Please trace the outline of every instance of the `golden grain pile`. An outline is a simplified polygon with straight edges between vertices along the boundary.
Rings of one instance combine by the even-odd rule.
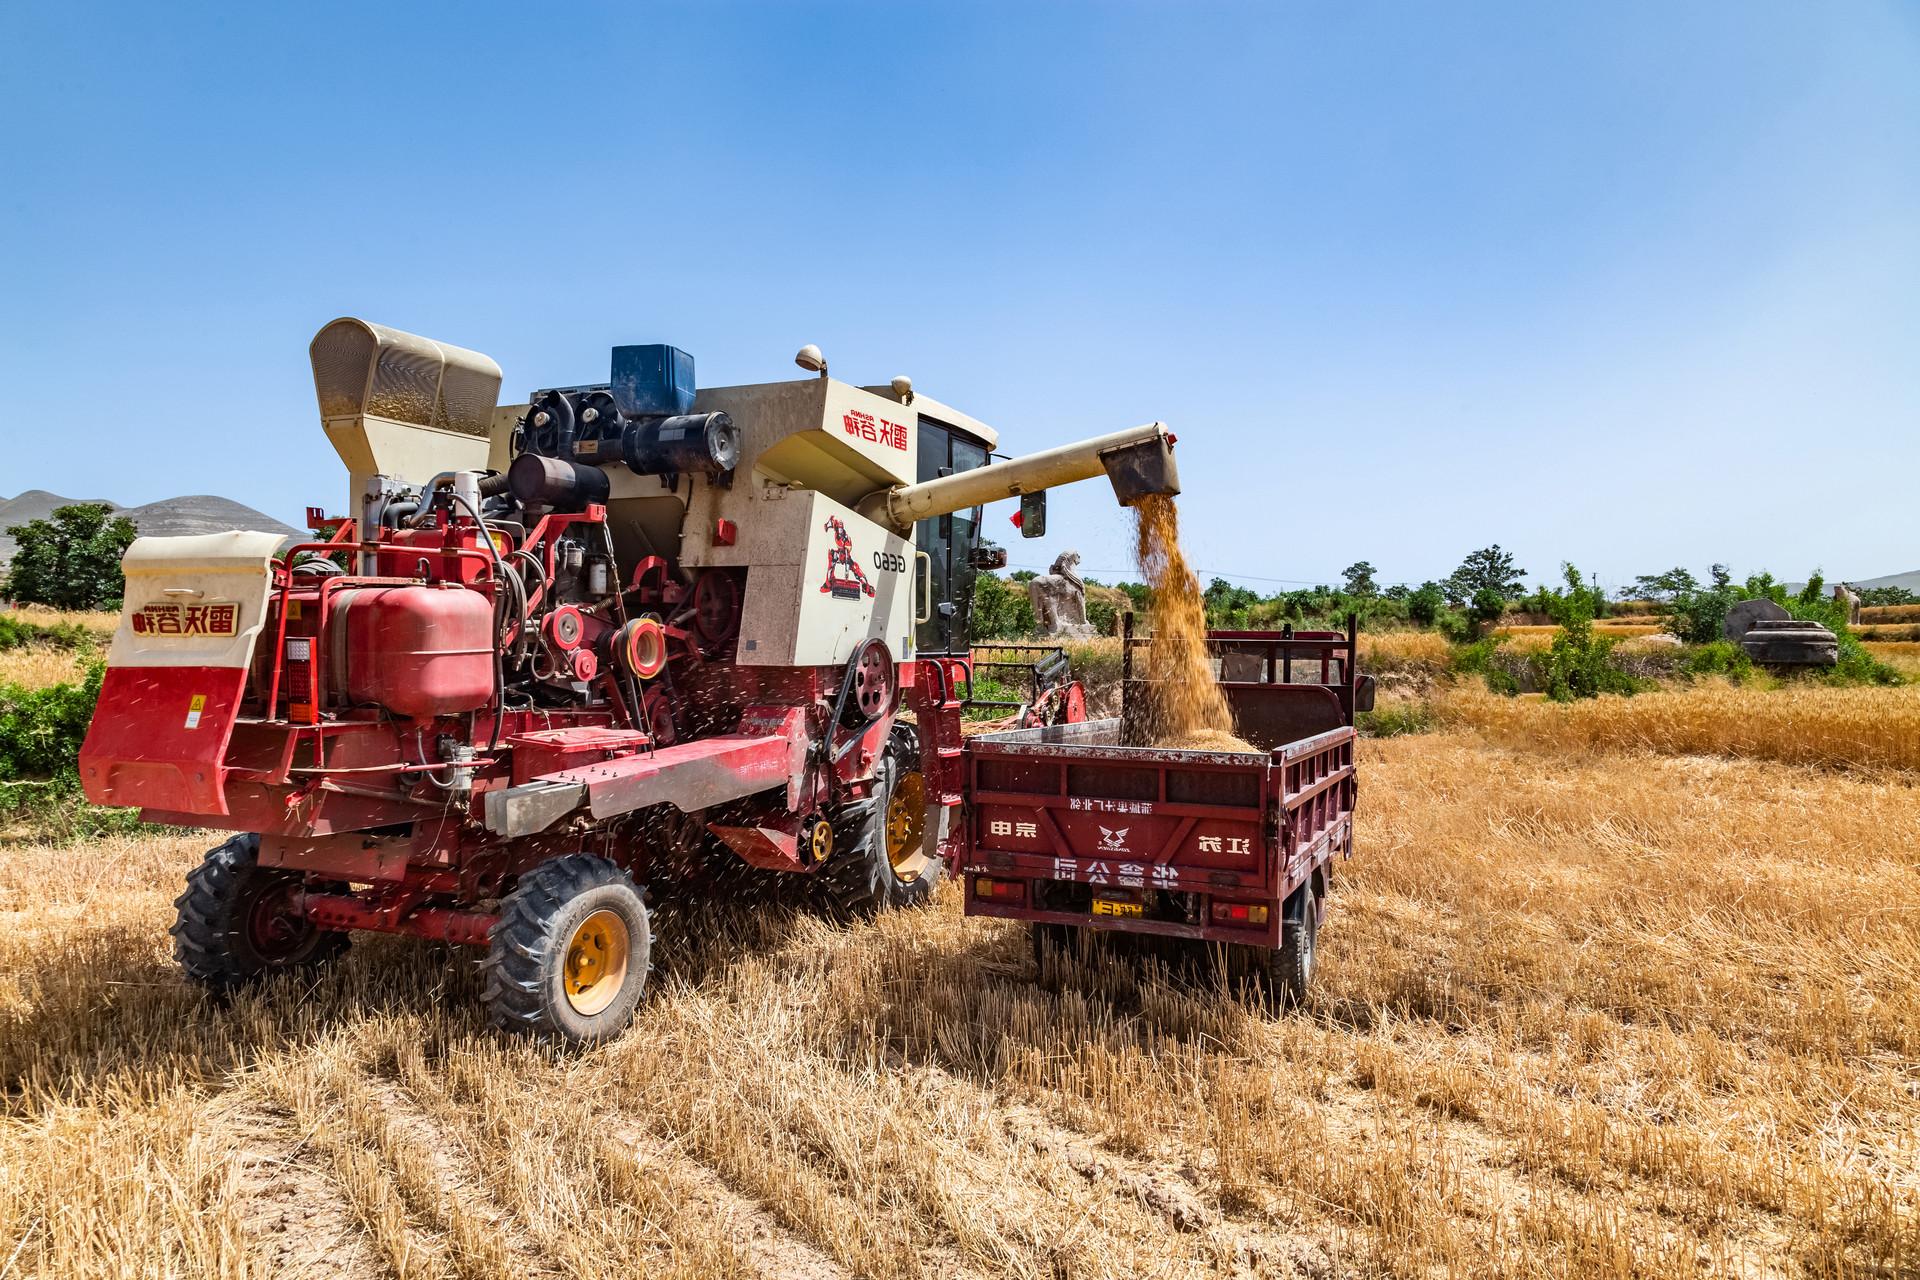
[[[118,840],[92,848],[0,847],[0,1271],[18,1276],[875,1276],[1906,1276],[1920,1269],[1920,889],[1920,773],[1590,750],[1601,733],[1519,735],[1523,748],[1456,731],[1363,743],[1357,856],[1338,870],[1314,998],[1288,1016],[1101,958],[1069,961],[1057,993],[1037,985],[1024,935],[1005,924],[962,919],[953,900],[848,929],[786,916],[659,914],[655,989],[630,1033],[603,1049],[571,1056],[497,1038],[480,1025],[468,953],[361,935],[338,971],[214,1006],[177,980],[164,936],[179,878],[209,841],[188,836]],[[1808,751],[1820,726],[1858,724],[1789,693],[1766,694],[1814,717],[1767,720]],[[1697,723],[1757,706],[1700,690]],[[1908,690],[1864,693],[1905,724]]]

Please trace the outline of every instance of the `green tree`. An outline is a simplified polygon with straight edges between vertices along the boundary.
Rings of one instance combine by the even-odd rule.
[[[1639,576],[1623,595],[1630,599],[1667,601],[1680,594],[1699,590],[1698,580],[1685,567],[1676,567],[1660,574]]]
[[[1223,578],[1213,578],[1203,594],[1207,625],[1212,628],[1231,628],[1248,626],[1250,609],[1261,600],[1257,593],[1247,588],[1235,586]]]
[[[1469,605],[1478,614],[1484,593],[1498,598],[1502,604],[1523,595],[1525,570],[1517,568],[1513,556],[1496,544],[1469,554],[1446,582],[1447,597],[1454,603]]]
[[[1434,625],[1446,603],[1445,592],[1439,583],[1427,581],[1410,593],[1407,599],[1409,619],[1423,627],[1429,627]]]
[[[1037,626],[1028,594],[1023,583],[1011,582],[991,572],[982,571],[975,578],[970,617],[971,638],[976,641],[1019,638],[1033,634]]]
[[[6,529],[17,541],[17,550],[1,593],[16,601],[74,610],[117,609],[125,588],[119,561],[138,533],[131,520],[114,515],[106,504],[80,503],[59,508],[49,517]]]
[[[1549,650],[1533,659],[1535,679],[1549,698],[1558,702],[1593,697],[1605,692],[1632,694],[1637,684],[1609,661],[1613,640],[1595,635],[1592,625],[1597,605],[1604,600],[1604,592],[1586,582],[1576,567],[1569,563],[1562,566],[1566,589],[1548,594],[1548,611],[1560,628],[1553,638]]]
[[[1377,595],[1379,590],[1374,578],[1377,569],[1369,562],[1363,560],[1352,564],[1342,571],[1346,593],[1354,596],[1371,597]]]

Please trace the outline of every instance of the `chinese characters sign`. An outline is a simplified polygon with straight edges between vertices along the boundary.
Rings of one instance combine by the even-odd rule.
[[[238,633],[239,604],[232,602],[184,603],[154,602],[142,606],[131,618],[132,633],[141,636],[181,637],[203,636],[230,637]]]
[[[846,434],[874,443],[882,444],[904,452],[907,448],[907,428],[902,424],[892,422],[858,410],[852,410],[843,415],[843,426]]]

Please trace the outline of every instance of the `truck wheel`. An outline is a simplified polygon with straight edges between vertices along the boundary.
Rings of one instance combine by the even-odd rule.
[[[926,804],[925,781],[917,766],[911,732],[897,727],[878,767],[874,793],[857,822],[855,838],[830,858],[817,879],[826,900],[841,914],[855,916],[927,903],[945,868],[943,861],[925,854],[923,844]]]
[[[303,917],[298,902],[304,879],[299,873],[257,866],[259,836],[241,833],[210,850],[198,867],[188,874],[186,890],[175,900],[177,919],[171,929],[176,959],[191,980],[217,991],[228,991],[274,972],[314,967],[335,958],[349,945],[346,933],[322,930]]]
[[[1297,889],[1287,905],[1281,947],[1266,952],[1269,995],[1283,1008],[1293,1008],[1304,1002],[1314,967],[1317,937],[1317,903],[1309,884]]]
[[[651,941],[649,918],[641,894],[628,873],[608,860],[585,854],[570,854],[545,861],[523,876],[502,902],[498,921],[490,930],[483,1001],[494,1024],[505,1029],[555,1037],[571,1044],[595,1044],[618,1034],[631,1019],[646,987]]]

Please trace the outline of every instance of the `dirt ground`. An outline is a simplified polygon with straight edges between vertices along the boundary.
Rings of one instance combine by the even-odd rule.
[[[481,1024],[467,955],[362,935],[337,971],[216,1006],[177,978],[165,935],[180,877],[210,840],[175,836],[0,852],[0,1277],[163,1276],[1153,1276],[1912,1275],[1920,1272],[1920,888],[1920,799],[1912,776],[1719,757],[1598,754],[1560,746],[1502,747],[1456,731],[1365,744],[1358,853],[1337,879],[1315,999],[1287,1016],[1097,955],[1038,985],[1024,934],[960,916],[950,891],[931,909],[843,929],[808,917],[660,912],[653,993],[631,1033],[600,1050],[571,1055],[493,1036]]]

